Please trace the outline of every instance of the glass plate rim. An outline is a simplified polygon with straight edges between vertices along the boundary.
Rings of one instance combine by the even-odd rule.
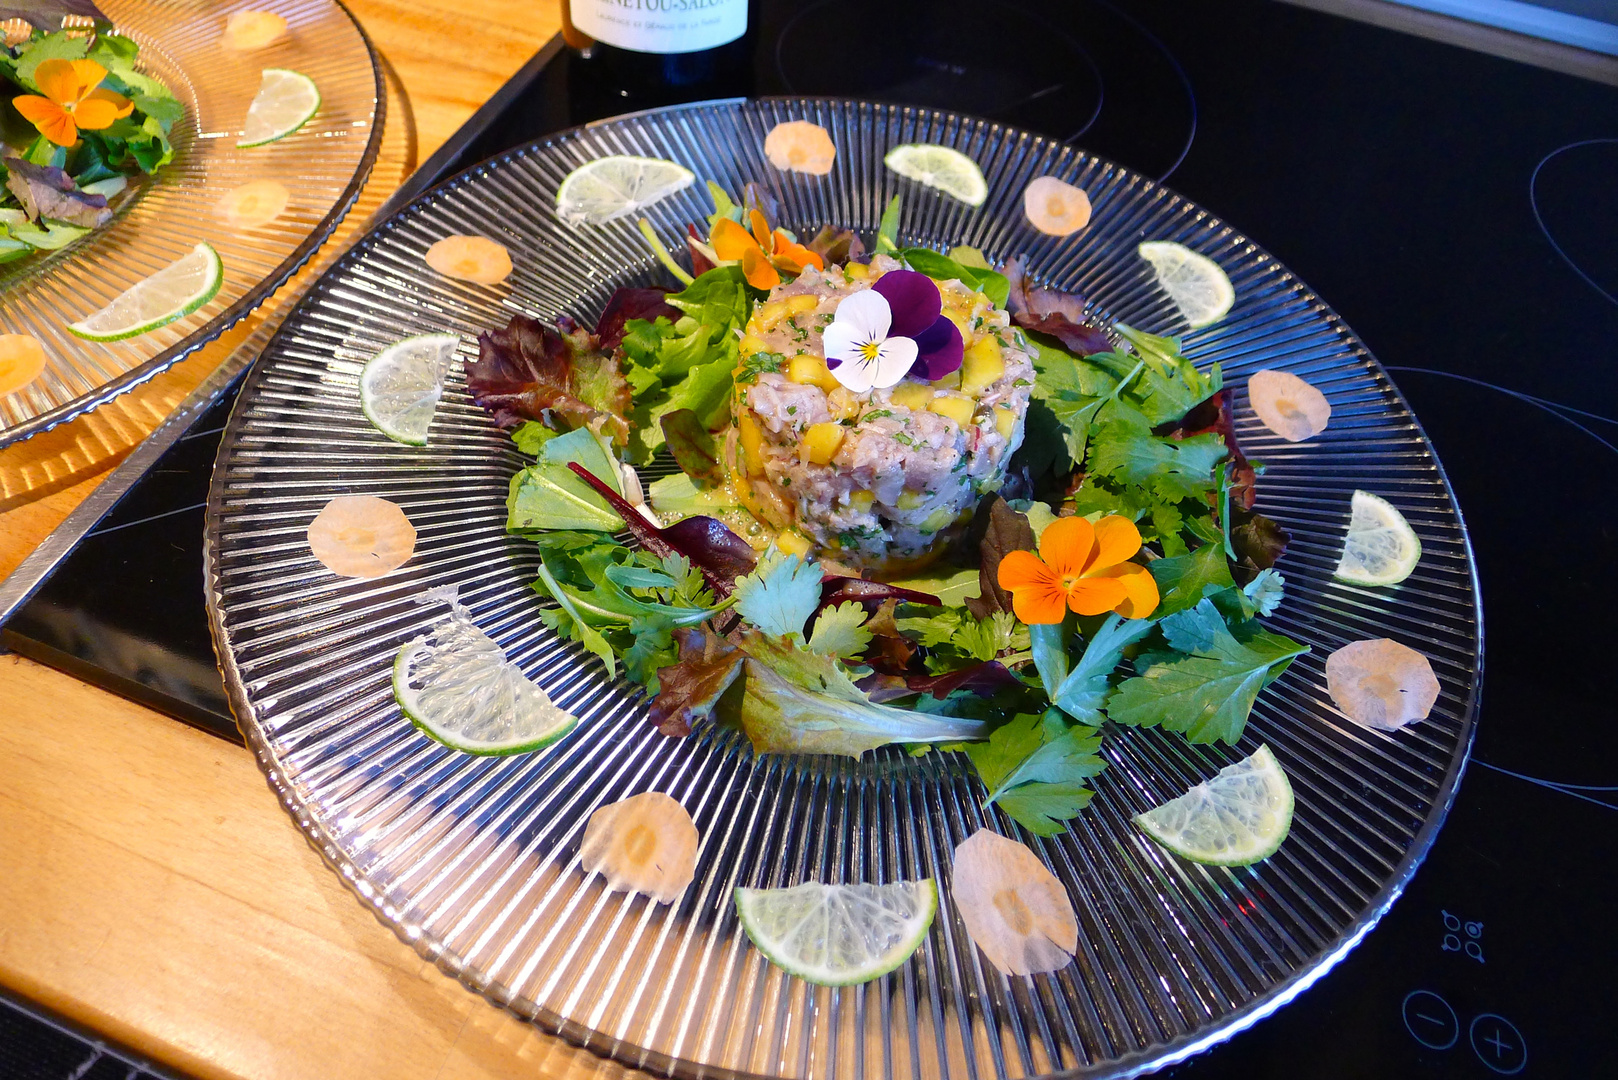
[[[262,361],[296,325],[303,308],[361,259],[392,230],[450,192],[471,184],[482,174],[593,129],[629,120],[727,106],[739,108],[766,103],[822,103],[933,118],[949,125],[983,124],[988,132],[1013,132],[1040,142],[1068,146],[1049,136],[962,112],[867,98],[795,94],[720,98],[638,110],[575,125],[491,156],[428,188],[371,229],[314,283],[268,344],[247,375],[222,435],[211,479],[205,520],[204,565],[208,621],[232,713],[272,792],[306,840],[373,916],[425,959],[487,1001],[576,1046],[623,1065],[685,1080],[774,1080],[771,1076],[691,1061],[614,1038],[519,996],[480,974],[472,964],[402,918],[367,881],[360,866],[344,855],[333,834],[306,806],[258,724],[219,603],[221,580],[217,560],[225,465],[247,419],[242,404],[271,371]],[[1399,863],[1357,916],[1324,951],[1241,1006],[1183,1036],[1097,1064],[1038,1075],[1075,1080],[1125,1080],[1179,1064],[1247,1030],[1297,998],[1333,970],[1371,932],[1399,898],[1430,851],[1450,811],[1469,762],[1482,695],[1485,639],[1482,596],[1470,531],[1446,469],[1418,417],[1374,353],[1319,294],[1264,247],[1202,205],[1164,183],[1106,157],[1072,145],[1079,154],[1142,181],[1148,190],[1179,200],[1201,212],[1200,226],[1211,231],[1222,229],[1291,276],[1292,289],[1396,395],[1429,456],[1455,517],[1465,556],[1476,633],[1472,661],[1474,677],[1467,691],[1456,742],[1427,816]]]
[[[0,449],[18,443],[84,415],[172,367],[229,330],[255,310],[302,268],[342,223],[370,175],[379,156],[387,106],[386,83],[375,47],[363,26],[343,0],[327,0],[348,19],[361,38],[371,70],[376,104],[366,142],[355,172],[321,220],[285,259],[234,303],[180,341],[142,363],[86,393],[9,428],[0,428]]]

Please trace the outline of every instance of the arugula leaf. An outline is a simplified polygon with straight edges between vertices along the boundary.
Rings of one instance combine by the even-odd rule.
[[[752,572],[738,579],[734,587],[735,607],[742,616],[765,633],[774,637],[801,636],[805,621],[819,606],[823,573],[818,563],[804,563],[800,556],[783,554],[772,548]]]
[[[1098,725],[1104,720],[1101,710],[1110,689],[1109,678],[1122,659],[1124,650],[1146,636],[1156,623],[1153,619],[1125,619],[1112,612],[1091,636],[1080,659],[1051,695],[1052,702],[1073,718],[1087,724]]]
[[[1021,713],[991,733],[988,742],[969,744],[963,747],[989,791],[985,806],[996,803],[1028,830],[1042,836],[1056,835],[1066,827],[1059,822],[1075,815],[1088,802],[1091,793],[1079,782],[1099,774],[1106,765],[1096,752],[1102,740],[1095,728],[1079,725],[1069,728],[1057,717]]]
[[[1205,597],[1235,585],[1221,544],[1205,544],[1187,554],[1154,560],[1148,567],[1160,593],[1160,601],[1155,613],[1159,619],[1194,606]]]
[[[948,256],[927,248],[913,247],[897,252],[898,256],[911,268],[935,280],[956,280],[985,295],[998,307],[1004,307],[1009,297],[1010,284],[1005,276],[991,269],[968,266]]]
[[[1124,681],[1106,702],[1107,717],[1128,726],[1159,726],[1184,733],[1192,743],[1227,742],[1238,742],[1257,694],[1284,671],[1293,658],[1308,651],[1308,647],[1259,629],[1235,638],[1211,600],[1203,599],[1192,609],[1169,616],[1160,624],[1173,653],[1152,655],[1141,675]]]
[[[886,207],[880,220],[878,233],[875,242],[874,252],[878,254],[894,254],[898,252],[897,241],[901,208],[901,195],[895,194]]]
[[[808,644],[810,651],[829,656],[854,657],[862,653],[872,640],[873,634],[866,626],[867,614],[862,604],[855,601],[848,601],[833,607],[828,607],[818,614]]]
[[[1219,391],[1223,385],[1220,364],[1214,363],[1205,375],[1182,354],[1179,339],[1152,335],[1120,323],[1114,329],[1133,346],[1145,367],[1132,391],[1139,407],[1152,426],[1178,420],[1194,407]]]
[[[535,584],[536,589],[543,584],[545,589],[560,605],[555,611],[542,610],[540,614],[542,621],[565,640],[577,641],[603,661],[609,679],[616,673],[616,660],[614,651],[600,632],[590,625],[574,605],[572,598],[555,579],[543,562],[538,569],[539,579]]]

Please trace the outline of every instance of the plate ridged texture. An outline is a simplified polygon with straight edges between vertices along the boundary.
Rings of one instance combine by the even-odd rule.
[[[1266,1015],[1329,969],[1394,901],[1440,825],[1470,742],[1481,661],[1480,615],[1467,536],[1436,458],[1398,392],[1348,328],[1282,265],[1208,213],[1131,171],[1026,133],[929,111],[815,99],[692,106],[595,124],[504,156],[430,193],[344,258],[282,331],[244,389],[221,448],[208,513],[209,602],[235,708],[276,792],[319,849],[391,927],[467,985],[603,1054],[688,1075],[1001,1077],[1073,1070],[1088,1076],[1127,1076],[1184,1057]],[[1238,400],[1242,441],[1268,467],[1259,506],[1292,530],[1287,603],[1270,624],[1314,647],[1262,696],[1240,747],[1197,747],[1156,731],[1111,731],[1094,801],[1062,838],[1025,838],[1069,888],[1081,925],[1077,961],[1056,974],[1007,981],[982,960],[947,903],[912,961],[868,986],[820,990],[784,976],[747,945],[730,900],[732,887],[935,878],[947,898],[953,846],[984,824],[1019,836],[1007,818],[979,808],[983,792],[960,756],[883,750],[860,759],[755,757],[738,737],[705,727],[683,741],[661,737],[644,721],[644,701],[540,625],[533,546],[504,536],[506,481],[522,460],[452,375],[427,448],[401,447],[369,427],[356,400],[360,366],[383,345],[413,334],[456,331],[469,358],[477,332],[520,312],[594,318],[615,286],[657,279],[632,221],[573,229],[554,220],[554,190],[578,163],[610,152],[667,156],[734,191],[756,178],[780,195],[786,224],[802,233],[827,220],[873,232],[887,198],[903,189],[905,242],[975,245],[996,258],[1026,251],[1041,278],[1086,294],[1099,315],[1161,332],[1185,329],[1135,249],[1142,238],[1178,240],[1221,261],[1239,296],[1229,318],[1186,339],[1198,361],[1222,360],[1232,386],[1263,366],[1296,371],[1332,398],[1332,428],[1304,445],[1274,438]],[[481,626],[559,703],[584,717],[572,735],[540,753],[504,759],[467,758],[432,743],[399,714],[388,688],[393,651],[441,615],[410,598],[455,583]],[[1236,870],[1190,865],[1163,852],[1129,820],[1251,753],[1266,742],[1291,776],[1298,805],[1290,839],[1268,863]],[[576,845],[594,807],[646,790],[667,791],[689,808],[703,839],[694,883],[673,908],[603,891],[576,871]],[[1430,718],[1393,737],[1358,728],[1329,705],[1322,668],[1327,653],[1351,639],[1395,637],[1429,654],[1444,690]],[[302,531],[327,498],[352,491],[397,500],[420,530],[416,557],[379,581],[335,580],[308,555]],[[1331,581],[1355,487],[1389,496],[1420,532],[1427,556],[1397,590],[1370,590]],[[887,147],[917,140],[955,145],[982,163],[991,195],[978,211],[893,176],[880,163]],[[516,267],[508,289],[464,285],[427,272],[421,258],[434,239],[457,231],[493,234],[510,246]],[[1096,209],[1092,225],[1066,240],[1035,233],[1020,213],[1024,183],[1047,172],[1086,188]],[[761,153],[768,129],[794,117],[826,125],[840,150],[826,179],[775,172]],[[668,242],[711,209],[699,184],[653,207],[648,216]]]
[[[106,0],[102,7],[119,31],[140,44],[139,66],[164,80],[187,110],[171,133],[176,155],[155,177],[141,177],[114,205],[117,214],[108,225],[59,251],[38,254],[0,266],[0,333],[27,333],[42,341],[49,360],[41,376],[19,392],[0,396],[0,446],[49,429],[124,392],[189,355],[247,314],[294,273],[340,222],[369,172],[381,142],[381,76],[364,36],[346,10],[332,0],[237,0],[201,6],[189,0]],[[74,337],[65,327],[103,307],[126,289],[185,255],[201,240],[216,248],[225,267],[222,288],[203,308],[166,326],[122,341],[99,344]],[[264,67],[293,67],[315,80],[324,99],[317,115],[295,134],[268,146],[238,150],[235,144]],[[234,230],[214,214],[224,191],[263,178],[283,183],[291,193],[287,210],[273,223],[250,230]],[[290,23],[287,37],[263,49],[237,53],[221,47],[220,38],[228,15],[240,9],[281,13]]]

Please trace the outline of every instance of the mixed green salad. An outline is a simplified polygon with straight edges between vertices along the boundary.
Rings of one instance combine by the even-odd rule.
[[[0,236],[0,262],[23,258],[37,251],[58,249],[110,221],[113,202],[132,182],[161,169],[174,156],[169,134],[185,109],[162,81],[137,70],[138,44],[100,24],[92,33],[84,30],[36,31],[25,41],[0,49]]]

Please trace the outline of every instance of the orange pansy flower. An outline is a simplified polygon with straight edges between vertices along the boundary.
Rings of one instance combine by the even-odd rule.
[[[1157,607],[1160,595],[1148,568],[1128,561],[1141,547],[1141,537],[1134,523],[1122,516],[1106,516],[1093,524],[1081,517],[1063,517],[1048,525],[1039,539],[1039,555],[1025,551],[1010,551],[998,566],[998,584],[1012,592],[1014,613],[1027,625],[1061,623],[1068,608],[1081,615],[1096,615],[1112,610],[1127,618],[1145,618]]]
[[[797,275],[808,266],[825,269],[822,257],[790,239],[783,230],[776,229],[772,233],[759,210],[749,211],[751,231],[732,219],[720,218],[710,231],[710,243],[719,259],[741,264],[745,279],[756,288],[767,290],[779,284],[781,269]]]
[[[60,146],[72,146],[77,142],[79,129],[94,130],[105,129],[118,119],[130,115],[134,107],[130,100],[110,90],[97,89],[108,73],[100,63],[85,59],[48,59],[39,64],[34,73],[34,81],[44,95],[23,95],[13,98],[13,106],[51,142]]]

